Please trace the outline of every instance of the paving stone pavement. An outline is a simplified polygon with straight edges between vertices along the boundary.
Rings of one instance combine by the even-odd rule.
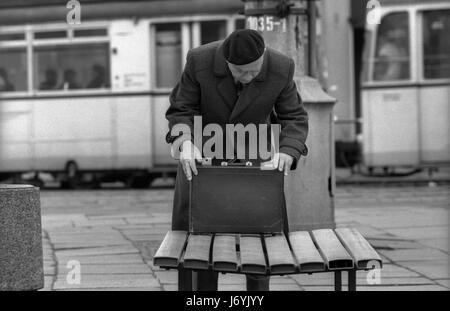
[[[168,271],[152,265],[152,258],[170,226],[173,189],[129,190],[120,189],[116,190],[70,191],[41,191],[45,285],[44,290],[125,290],[170,291],[177,290],[177,275],[175,271]],[[363,234],[382,256],[384,264],[381,274],[381,284],[371,285],[367,282],[367,272],[357,271],[358,291],[399,290],[450,290],[449,257],[449,221],[450,185],[418,186],[342,186],[338,187],[335,196],[335,216],[338,227],[355,227]],[[308,275],[294,275],[271,278],[271,290],[333,291],[333,275],[329,273]],[[219,290],[245,290],[245,276],[232,274],[219,274]],[[78,281],[76,274],[78,267],[81,276]],[[342,283],[347,284],[345,272]]]

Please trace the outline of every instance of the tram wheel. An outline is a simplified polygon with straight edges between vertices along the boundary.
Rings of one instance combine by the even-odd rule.
[[[65,171],[66,179],[61,182],[60,187],[64,189],[77,189],[80,183],[80,173],[78,165],[75,161],[68,161],[65,167]]]
[[[130,188],[139,189],[145,189],[149,188],[154,178],[155,177],[150,174],[144,174],[140,175],[133,175],[127,183]]]

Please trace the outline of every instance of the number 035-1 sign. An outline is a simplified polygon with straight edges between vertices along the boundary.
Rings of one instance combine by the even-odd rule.
[[[285,32],[286,30],[286,18],[280,18],[273,16],[251,16],[247,18],[247,28],[253,29],[259,31],[280,31]]]

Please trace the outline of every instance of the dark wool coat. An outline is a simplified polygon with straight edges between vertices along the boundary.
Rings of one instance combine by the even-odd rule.
[[[270,48],[265,49],[264,60],[260,73],[255,78],[242,92],[238,98],[234,80],[222,52],[222,41],[217,41],[196,48],[189,51],[186,64],[180,80],[173,90],[170,96],[170,106],[166,113],[170,131],[174,125],[182,123],[188,125],[193,133],[193,115],[201,115],[203,128],[209,123],[215,123],[225,128],[225,124],[266,124],[277,123],[281,125],[281,130],[279,142],[279,152],[289,154],[294,158],[293,169],[301,155],[307,155],[307,149],[305,142],[308,132],[308,117],[293,79],[295,67],[292,59]],[[189,184],[179,164],[175,190],[172,224],[173,230],[188,230]],[[207,138],[202,138],[204,143]]]

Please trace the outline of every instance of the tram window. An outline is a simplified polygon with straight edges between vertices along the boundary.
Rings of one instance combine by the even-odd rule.
[[[182,64],[182,48],[181,27],[181,23],[169,23],[167,24],[157,24],[155,30],[156,28],[155,48],[156,46],[156,87],[161,88],[171,88],[176,84],[181,74]]]
[[[376,47],[376,52],[374,62],[374,68],[373,79],[376,81],[385,81],[406,80],[410,78],[410,58],[409,35],[409,20],[407,12],[396,12],[384,16],[378,28]]]
[[[109,69],[109,46],[106,42],[99,44],[90,44],[74,45],[54,46],[36,47],[34,51],[33,59],[35,71],[34,76],[34,89],[39,90],[52,90],[91,89],[110,88]]]
[[[63,30],[64,31],[48,31],[38,32],[34,33],[34,38],[37,39],[53,39],[66,38],[67,36],[67,31]]]
[[[0,34],[0,41],[18,41],[25,40],[25,34],[23,33],[2,33],[4,34]]]
[[[27,91],[27,60],[25,47],[20,49],[0,49],[0,92]]]
[[[102,37],[107,36],[107,30],[105,29],[77,29],[79,30],[74,30],[74,37],[85,37],[104,36]]]
[[[235,20],[235,29],[245,29],[246,24],[246,20],[242,18],[240,18]]]
[[[202,21],[201,24],[201,44],[206,44],[214,41],[221,40],[225,38],[227,34],[227,28],[226,21],[225,21],[219,20],[221,21]]]
[[[431,11],[423,12],[423,33],[424,75],[425,79],[437,79],[450,78],[450,42],[449,38],[450,28],[450,10]]]

